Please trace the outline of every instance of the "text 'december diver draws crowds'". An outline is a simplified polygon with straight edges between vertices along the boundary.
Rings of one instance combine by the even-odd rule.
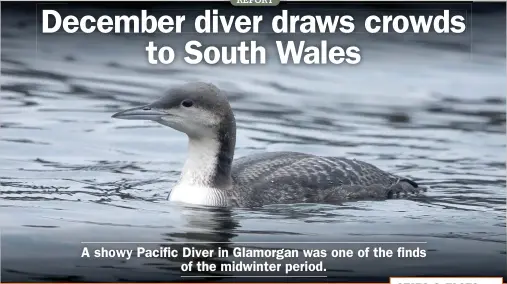
[[[141,10],[139,15],[130,14],[118,15],[63,15],[56,9],[42,9],[42,34],[50,34],[60,32],[71,34],[79,33],[126,34],[151,34],[155,33],[172,34],[190,33],[197,35],[225,33],[226,34],[256,34],[260,33],[283,34],[298,36],[323,34],[327,37],[338,37],[353,33],[374,34],[429,34],[463,34],[467,29],[467,20],[465,12],[444,9],[423,15],[406,15],[402,13],[382,14],[368,14],[359,19],[349,14],[323,15],[293,15],[289,10],[282,10],[267,21],[262,14],[254,15],[222,15],[220,9],[206,9],[191,19],[183,13],[179,15],[152,15],[146,10]],[[269,48],[255,40],[244,40],[235,45],[205,44],[193,38],[186,42],[183,51],[168,45],[148,40],[144,51],[150,64],[171,64],[178,58],[182,58],[185,63],[193,65],[198,64],[214,64],[243,65],[266,64],[268,60],[278,59],[281,64],[304,64],[309,65],[332,64],[337,65],[342,64],[355,65],[361,62],[363,50],[359,45],[344,45],[329,43],[327,39],[320,40],[317,44],[308,42],[303,39],[274,40],[274,48]]]

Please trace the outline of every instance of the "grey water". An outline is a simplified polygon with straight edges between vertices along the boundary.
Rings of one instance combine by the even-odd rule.
[[[271,59],[266,65],[244,66],[223,66],[190,65],[180,62],[168,66],[147,64],[144,47],[149,39],[145,36],[103,36],[36,35],[32,14],[2,13],[0,119],[0,222],[2,246],[2,278],[12,280],[47,280],[92,281],[98,279],[91,271],[108,272],[110,276],[99,281],[115,281],[125,279],[153,279],[165,273],[179,273],[163,267],[165,262],[150,260],[142,270],[138,260],[131,262],[113,260],[100,268],[78,257],[84,242],[247,242],[259,247],[297,247],[297,242],[422,242],[428,253],[427,261],[386,261],[380,266],[373,260],[328,263],[328,274],[343,279],[383,275],[444,274],[459,271],[473,275],[484,273],[484,266],[505,276],[506,230],[505,118],[506,102],[505,12],[474,17],[474,36],[464,48],[461,39],[436,40],[410,35],[403,41],[357,39],[363,51],[362,62],[355,66],[310,66],[282,65]],[[412,178],[431,188],[425,197],[409,200],[351,202],[333,206],[316,204],[272,206],[254,210],[236,209],[226,214],[204,208],[192,208],[169,203],[166,198],[177,179],[186,154],[186,136],[153,123],[114,120],[109,117],[118,110],[152,101],[168,86],[194,80],[213,82],[227,91],[237,119],[238,129],[236,157],[268,151],[300,151],[319,155],[346,156],[367,161],[387,171]],[[230,37],[207,37],[209,41],[226,42]],[[335,245],[327,243],[328,247],[354,247],[346,244]],[[261,33],[259,40],[272,40]],[[162,43],[168,39],[154,38]]]

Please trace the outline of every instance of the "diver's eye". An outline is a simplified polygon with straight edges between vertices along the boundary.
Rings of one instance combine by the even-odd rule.
[[[194,104],[192,100],[190,100],[186,99],[182,101],[181,104],[184,107],[188,107],[186,108],[193,106],[193,104]]]

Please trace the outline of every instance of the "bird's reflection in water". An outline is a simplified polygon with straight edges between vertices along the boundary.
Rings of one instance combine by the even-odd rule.
[[[221,264],[230,262],[226,259],[218,256],[219,249],[223,251],[228,251],[230,256],[232,250],[231,241],[236,235],[234,231],[239,227],[239,223],[233,219],[232,213],[229,209],[205,207],[182,206],[180,212],[184,226],[182,231],[163,234],[163,243],[160,244],[161,247],[169,246],[172,250],[178,250],[178,256],[167,258],[168,262],[149,262],[144,264],[154,266],[160,269],[167,270],[173,275],[178,275],[180,279],[177,281],[201,281],[207,277],[212,276],[212,280],[219,280],[224,279],[219,276],[230,276],[232,275],[220,271]],[[196,263],[203,261],[209,265],[215,265],[217,271],[198,271]],[[199,253],[191,256],[183,256],[183,248],[189,248]],[[182,265],[192,262],[191,271],[182,272]],[[214,251],[211,256],[202,255],[202,251]]]

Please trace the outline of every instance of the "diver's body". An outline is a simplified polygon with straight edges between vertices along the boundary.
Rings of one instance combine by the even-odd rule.
[[[412,181],[387,173],[368,163],[337,157],[322,157],[308,154],[291,152],[271,152],[243,157],[233,161],[236,136],[236,126],[233,112],[223,92],[212,84],[200,83],[190,83],[171,89],[167,95],[152,104],[119,112],[112,117],[121,119],[152,120],[185,133],[189,138],[188,157],[183,168],[180,179],[171,192],[169,200],[198,205],[225,207],[256,207],[269,204],[316,203],[336,204],[344,201],[373,199],[380,200],[417,194],[425,190]]]

